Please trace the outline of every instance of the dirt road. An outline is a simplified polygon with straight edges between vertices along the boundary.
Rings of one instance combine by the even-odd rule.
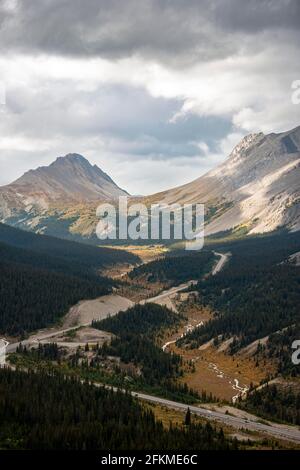
[[[56,336],[65,334],[76,329],[80,326],[90,326],[93,320],[102,320],[108,316],[115,315],[121,311],[124,311],[135,304],[127,298],[115,294],[111,294],[92,300],[81,301],[70,309],[64,320],[62,327],[54,327],[44,329],[32,335],[26,340],[22,341],[22,344],[28,346],[36,344],[39,342],[49,340]],[[139,302],[142,305],[146,303],[153,303],[164,304],[164,299],[168,304],[173,296],[198,282],[192,280],[177,286],[173,287],[152,298],[146,299]],[[213,276],[222,269],[227,261],[229,255],[220,253],[214,252],[216,256],[220,256],[220,259],[214,267],[211,273]],[[7,352],[15,352],[19,342],[12,343],[7,346]]]
[[[225,254],[213,251],[216,256],[220,256],[220,258],[217,263],[212,270],[211,275],[213,276],[215,275],[222,270],[225,264],[228,260],[230,255],[229,253],[225,253]]]

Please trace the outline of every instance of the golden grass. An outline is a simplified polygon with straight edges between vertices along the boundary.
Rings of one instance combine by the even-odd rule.
[[[114,249],[125,250],[140,257],[143,263],[147,263],[151,261],[155,260],[161,257],[168,252],[168,248],[160,244],[154,245],[129,245],[123,244],[125,245],[100,245],[103,247],[112,248]]]
[[[217,350],[220,346],[215,347],[211,344],[205,350],[180,348],[173,343],[167,349],[180,355],[184,360],[184,375],[179,380],[200,393],[204,390],[221,400],[231,401],[234,396],[240,391],[234,389],[235,380],[238,380],[240,387],[249,387],[251,383],[256,386],[268,376],[274,374],[276,368],[271,362],[261,361],[257,363],[255,358],[241,355],[230,356],[226,351]],[[164,336],[163,342],[175,340],[185,332],[187,323],[194,326],[201,321],[206,322],[212,317],[213,313],[209,308],[188,300],[179,307],[180,312],[186,316],[188,320],[183,322],[176,333],[172,332]],[[214,364],[218,370],[213,369]]]
[[[255,359],[251,357],[232,356],[223,352],[219,352],[216,347],[211,345],[207,349],[203,350],[196,349],[188,350],[171,345],[172,350],[183,357],[187,361],[192,361],[194,365],[195,371],[191,373],[188,367],[186,367],[186,372],[180,381],[187,383],[189,387],[200,392],[204,390],[222,400],[227,400],[231,401],[233,397],[238,394],[238,390],[233,389],[233,385],[236,378],[239,382],[239,386],[244,387],[249,387],[251,383],[256,386],[269,375],[275,371],[271,363],[263,363],[257,364]],[[217,367],[218,372],[213,368],[213,364]],[[222,375],[218,371],[222,371]]]
[[[160,282],[150,283],[146,281],[142,278],[132,280],[127,276],[125,276],[121,279],[125,282],[118,290],[118,294],[131,300],[135,302],[139,302],[139,301],[144,299],[151,298],[157,295],[163,290],[169,286]]]
[[[205,424],[208,422],[218,430],[222,429],[226,437],[236,437],[239,441],[244,442],[244,450],[270,450],[274,448],[292,450],[300,448],[300,446],[292,442],[271,438],[264,434],[255,431],[243,430],[238,430],[225,424],[222,424],[216,421],[208,420],[202,417],[192,414],[192,422],[197,423]],[[175,410],[161,405],[145,402],[142,405],[147,409],[151,410],[154,414],[156,419],[161,421],[164,427],[168,429],[170,425],[175,426],[184,427],[185,411]],[[247,439],[252,440],[252,445],[246,443]]]

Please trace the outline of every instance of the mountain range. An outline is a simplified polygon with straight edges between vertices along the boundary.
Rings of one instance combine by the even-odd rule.
[[[172,189],[142,198],[146,204],[161,202],[170,204],[175,203],[204,203],[206,214],[206,235],[229,231],[243,234],[268,232],[284,227],[291,231],[300,230],[300,126],[292,130],[277,134],[273,133],[266,135],[262,133],[251,134],[243,138],[226,159],[219,166],[188,184]],[[118,196],[129,195],[126,191],[118,187],[110,177],[95,165],[91,165],[83,156],[76,154],[69,154],[64,157],[59,157],[49,166],[29,171],[16,181],[0,188],[0,220],[8,224],[42,233],[77,239],[85,239],[90,242],[95,241],[96,207],[102,201],[115,200]]]

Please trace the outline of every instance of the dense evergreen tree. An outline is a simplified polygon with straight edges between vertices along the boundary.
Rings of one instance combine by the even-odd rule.
[[[156,343],[156,337],[161,330],[178,325],[182,317],[165,307],[150,303],[143,305],[137,305],[129,309],[125,312],[121,312],[114,316],[103,320],[99,322],[93,322],[93,327],[116,334],[117,338],[113,339],[110,345],[104,345],[98,352],[99,357],[108,355],[120,357],[123,362],[128,363],[133,363],[137,366],[141,367],[142,374],[147,383],[152,385],[166,382],[179,374],[179,368],[181,361],[180,356],[162,351],[161,346]]]
[[[210,270],[215,258],[214,254],[210,251],[203,251],[192,254],[187,254],[184,256],[168,256],[158,260],[137,267],[130,272],[130,276],[132,279],[141,277],[142,276],[146,277],[148,282],[169,282],[172,284],[179,284],[186,281],[199,279]]]
[[[295,377],[300,375],[300,369],[299,365],[293,363],[292,358],[292,354],[294,351],[292,347],[293,342],[300,339],[300,321],[291,326],[279,332],[277,332],[271,335],[270,336],[266,345],[260,348],[259,354],[265,358],[269,358],[273,360],[277,361],[278,367],[278,371],[281,375],[286,376],[290,376]]]
[[[93,267],[98,269],[118,263],[129,263],[134,264],[138,262],[139,258],[135,255],[124,250],[116,250],[108,248],[96,247],[90,245],[61,239],[45,235],[40,235],[14,228],[4,224],[0,223],[0,242],[19,248],[33,252],[53,257],[56,259],[65,260],[69,263],[73,262],[78,263],[87,267]]]
[[[186,426],[190,426],[191,422],[191,415],[190,408],[188,408],[186,413],[184,423]]]
[[[220,334],[224,338],[234,336],[235,340],[230,347],[233,352],[257,339],[261,338],[300,321],[300,278],[299,269],[286,261],[289,255],[300,250],[300,236],[290,235],[285,235],[253,239],[224,245],[222,250],[229,249],[232,254],[229,261],[222,271],[215,276],[200,281],[198,286],[201,302],[212,307],[216,314],[215,318],[202,327],[195,330],[185,337],[180,343],[190,343],[194,348]]]
[[[0,223],[0,333],[14,335],[22,334],[43,327],[58,320],[73,305],[82,299],[92,298],[109,293],[114,285],[113,281],[99,275],[99,271],[108,265],[123,262],[135,263],[139,258],[121,250],[115,250],[94,247],[51,237],[38,235],[13,228]]]
[[[288,422],[293,424],[300,425],[300,392],[295,392],[289,387],[280,388],[279,386],[273,385],[267,385],[260,390],[256,390],[248,394],[247,399],[239,403],[239,407],[248,411],[259,415],[267,419],[276,419],[280,421]]]
[[[148,338],[151,337],[160,330],[172,327],[178,325],[183,318],[182,316],[163,306],[152,303],[147,303],[143,305],[136,305],[123,312],[119,312],[117,315],[98,321],[93,321],[93,327],[111,332],[117,335],[136,334],[146,334]]]
[[[99,360],[101,360],[101,356],[113,356],[120,357],[121,361],[125,363],[132,363],[141,369],[142,376],[147,384],[154,385],[160,384],[158,385],[166,384],[167,381],[179,375],[179,367],[181,363],[181,359],[178,355],[165,352],[152,341],[143,335],[131,334],[122,334],[120,338],[113,339],[109,346],[103,346],[99,351]]]
[[[5,334],[16,335],[31,331],[45,326],[58,320],[63,314],[67,313],[68,309],[82,299],[96,298],[111,291],[111,282],[103,278],[83,279],[54,272],[13,263],[4,263],[0,262],[0,333]]]
[[[52,361],[59,361],[62,356],[62,352],[56,343],[44,343],[46,344],[39,343],[37,348],[31,348],[29,351],[26,346],[23,346],[21,342],[16,350],[17,354],[21,354],[28,355],[39,360],[44,360],[44,359]]]
[[[66,449],[83,450],[135,450],[142,449],[183,450],[228,449],[237,448],[237,441],[229,441],[210,425],[194,424],[185,429],[173,426],[166,430],[161,423],[155,420],[153,413],[137,402],[132,396],[122,392],[117,392],[87,384],[73,378],[68,380],[59,374],[50,374],[46,372],[28,373],[6,369],[0,369],[0,449],[27,449],[62,450]]]

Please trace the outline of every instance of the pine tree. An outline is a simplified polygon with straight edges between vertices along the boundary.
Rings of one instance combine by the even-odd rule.
[[[185,420],[184,422],[185,426],[190,426],[191,424],[191,414],[189,406],[188,408],[185,416]]]

